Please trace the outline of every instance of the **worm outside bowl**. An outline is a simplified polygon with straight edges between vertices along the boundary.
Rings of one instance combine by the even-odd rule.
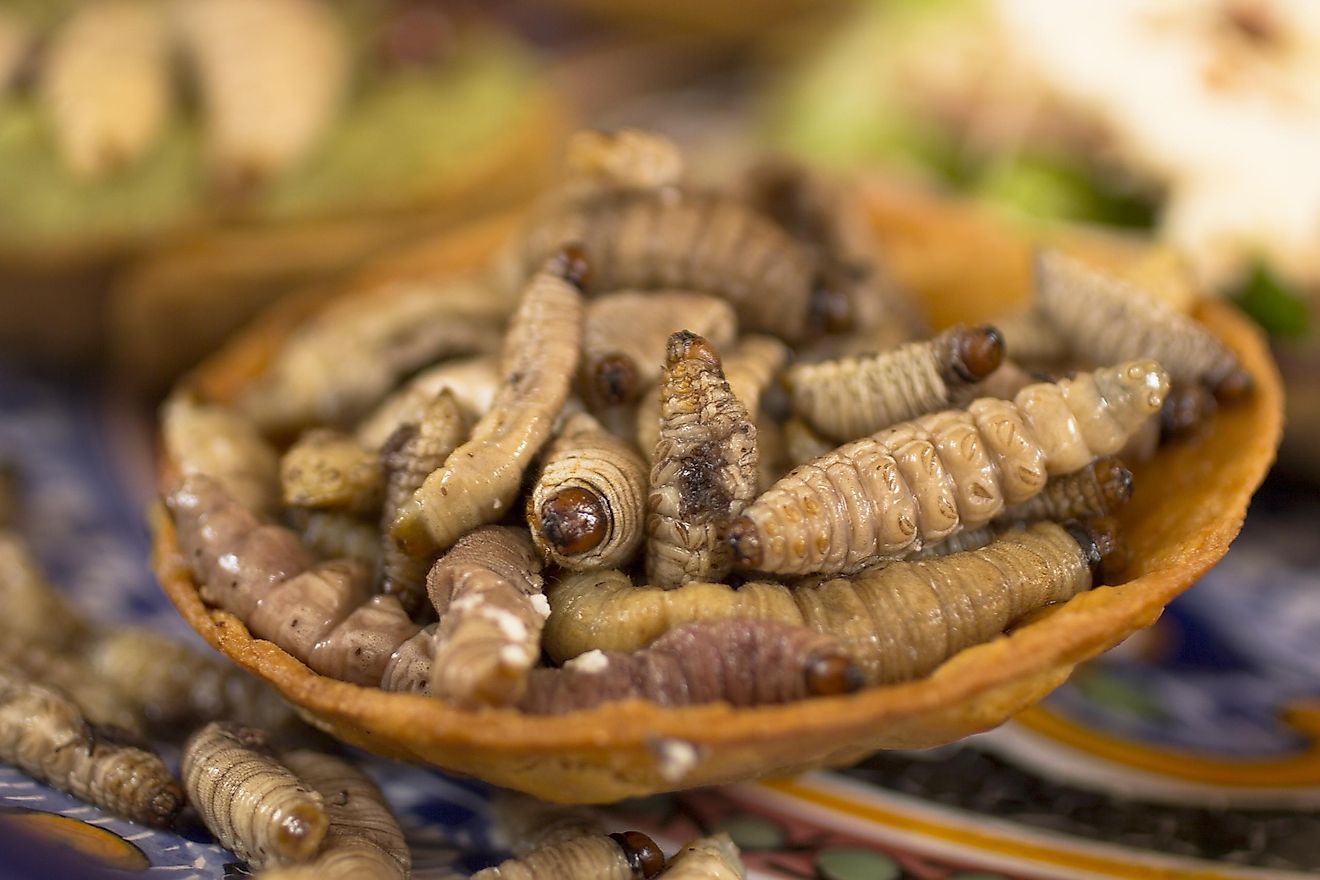
[[[527,716],[512,710],[462,710],[425,696],[389,693],[320,676],[270,642],[254,638],[235,616],[204,606],[163,504],[153,510],[154,566],[164,589],[188,623],[221,652],[277,689],[316,727],[367,751],[465,774],[556,802],[599,802],[852,762],[876,750],[936,746],[996,726],[1058,687],[1075,667],[1157,620],[1164,606],[1219,560],[1240,528],[1251,497],[1273,460],[1282,427],[1281,384],[1261,335],[1229,305],[1204,300],[1194,314],[1238,355],[1257,385],[1246,401],[1222,408],[1197,440],[1163,448],[1151,462],[1135,467],[1135,495],[1120,517],[1133,556],[1125,583],[1095,589],[1032,617],[1001,638],[960,652],[924,679],[840,696],[742,710],[719,703],[672,709],[634,700],[556,717]],[[1141,243],[1074,231],[1030,230],[967,206],[873,181],[864,187],[873,223],[893,272],[925,307],[936,327],[958,319],[976,322],[1000,312],[1028,296],[1032,244],[1044,239],[1115,271],[1152,281],[1152,251]],[[186,379],[185,385],[206,401],[230,401],[261,371],[297,321],[317,306],[305,298],[285,304]],[[383,279],[456,271],[482,263],[515,226],[516,218],[504,218],[468,228],[369,273],[347,296],[382,295]],[[162,461],[162,479],[171,478],[173,464]]]

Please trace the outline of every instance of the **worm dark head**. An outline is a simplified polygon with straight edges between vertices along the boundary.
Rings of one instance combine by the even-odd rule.
[[[716,367],[722,367],[722,362],[714,347],[704,337],[686,330],[682,330],[672,334],[668,339],[667,348],[667,364],[672,366],[686,359],[700,359]]]
[[[1096,481],[1099,486],[1106,511],[1112,512],[1130,500],[1133,488],[1133,475],[1117,456],[1103,456],[1095,461],[1092,466]]]
[[[1005,353],[1004,339],[999,330],[991,325],[983,325],[978,327],[964,328],[957,333],[951,366],[954,373],[966,382],[976,382],[985,378],[995,371],[1002,364]]]
[[[812,328],[828,333],[836,334],[845,333],[853,329],[855,324],[854,307],[840,273],[827,273],[817,280],[811,292],[809,302],[809,323]]]
[[[1109,517],[1101,517],[1067,523],[1064,527],[1083,550],[1092,573],[1093,585],[1113,584],[1126,568],[1128,561],[1128,550],[1121,536],[1117,521]]]
[[[617,843],[624,854],[635,877],[650,879],[659,874],[665,866],[665,860],[662,850],[649,836],[637,831],[628,831],[608,835]]]
[[[1215,397],[1206,389],[1199,385],[1177,385],[1171,388],[1160,410],[1160,432],[1162,441],[1174,440],[1189,436],[1207,420],[1211,417],[1217,408]]]
[[[636,364],[631,357],[615,352],[611,352],[595,359],[590,369],[591,392],[599,403],[607,406],[625,403],[635,399],[639,392],[641,383]]]
[[[563,278],[581,291],[585,291],[591,282],[591,268],[584,245],[575,242],[563,245],[555,256],[556,270]]]
[[[861,688],[864,682],[861,670],[847,657],[837,654],[823,654],[814,656],[808,660],[805,672],[805,681],[808,694],[815,696],[832,696],[855,692]]]
[[[734,521],[729,528],[726,539],[733,553],[735,562],[739,567],[747,569],[757,569],[763,561],[763,551],[755,524],[749,518],[744,516]]]
[[[608,515],[602,500],[594,493],[580,487],[572,486],[563,489],[546,499],[538,512],[541,532],[547,542],[563,556],[573,556],[588,552],[601,544],[608,532]]]
[[[1216,383],[1212,390],[1216,399],[1223,402],[1230,402],[1242,399],[1249,395],[1254,385],[1254,381],[1251,375],[1244,369],[1239,367],[1230,372]]]

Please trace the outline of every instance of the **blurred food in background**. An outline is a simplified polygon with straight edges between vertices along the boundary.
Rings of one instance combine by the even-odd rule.
[[[89,359],[104,346],[107,320],[117,364],[142,385],[158,387],[225,337],[277,293],[337,274],[385,244],[416,237],[450,221],[523,197],[539,186],[547,150],[571,121],[553,90],[539,79],[534,55],[499,25],[460,3],[306,0],[11,0],[0,8],[0,338],[6,351],[57,362]],[[107,319],[106,290],[115,287]]]
[[[769,103],[768,122],[775,140],[789,150],[837,167],[889,166],[1031,216],[1152,229],[1181,253],[1199,282],[1232,297],[1270,333],[1289,382],[1290,461],[1320,476],[1320,453],[1297,447],[1307,433],[1320,427],[1320,338],[1314,314],[1320,295],[1320,49],[1320,6],[1309,0],[1193,0],[1153,3],[1142,0],[893,0],[863,4],[787,78]]]

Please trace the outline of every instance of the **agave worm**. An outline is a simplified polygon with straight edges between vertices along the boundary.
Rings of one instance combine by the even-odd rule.
[[[363,446],[351,436],[329,429],[314,429],[306,432],[281,456],[280,475],[283,501],[286,506],[312,509],[338,511],[362,515],[374,515],[380,508],[384,492],[384,482],[380,454]]]
[[[620,567],[627,564],[640,546],[643,535],[648,474],[646,463],[631,445],[613,435],[583,412],[569,418],[545,454],[543,465],[527,501],[527,519],[536,547],[550,562],[569,569]]]
[[[653,459],[646,523],[646,572],[650,582],[674,587],[689,579],[718,578],[728,571],[731,562],[723,531],[753,497],[758,483],[756,433],[745,407],[733,394],[722,372],[720,357],[703,338],[682,331],[670,337],[661,391],[660,436]]]
[[[579,290],[588,271],[580,250],[568,247],[556,253],[529,282],[507,334],[504,350],[505,380],[490,411],[477,422],[468,441],[448,456],[444,465],[432,473],[396,517],[390,532],[403,550],[415,556],[448,548],[471,528],[501,518],[516,498],[524,471],[551,433],[555,418],[565,403],[580,353],[583,309]]]
[[[220,405],[200,403],[184,395],[175,394],[161,408],[162,436],[165,449],[181,474],[204,474],[218,481],[242,506],[259,514],[269,514],[278,507],[280,492],[279,457],[272,446],[261,436],[252,422],[239,412]]]
[[[468,421],[475,421],[489,411],[501,383],[500,361],[496,356],[484,355],[446,361],[420,373],[401,388],[383,400],[356,428],[355,435],[360,443],[372,449],[382,449],[397,430],[405,425],[420,423],[426,410],[442,391],[451,394]]]
[[[661,875],[661,880],[746,880],[746,871],[738,848],[725,832],[708,837],[703,837],[687,845],[675,855]]]
[[[636,651],[675,628],[702,622],[759,620],[806,627],[835,640],[859,666],[868,685],[896,682],[924,676],[962,649],[990,640],[1035,609],[1066,600],[1098,583],[1110,582],[1124,565],[1124,550],[1113,523],[1096,520],[1088,525],[1044,523],[1002,533],[985,547],[931,559],[887,562],[850,577],[825,579],[791,588],[775,582],[753,581],[736,588],[721,583],[693,582],[675,590],[636,586],[621,572],[592,572],[568,576],[548,591],[552,610],[545,632],[546,649],[554,659],[572,658],[588,651]]]
[[[1005,506],[1025,501],[1041,492],[1049,476],[1074,472],[1099,456],[1117,453],[1148,416],[1159,410],[1168,388],[1168,378],[1154,361],[1138,361],[1051,383],[1036,384],[1023,389],[1013,401],[985,398],[973,402],[966,411],[933,413],[848,444],[794,470],[749,505],[728,532],[736,563],[743,568],[786,574],[853,572],[876,560],[906,555],[959,529],[975,528],[991,520]]]
[[[606,835],[597,834],[578,836],[544,846],[517,858],[507,860],[496,866],[479,871],[471,876],[470,880],[579,880],[590,877],[599,880],[648,880],[660,873],[664,865],[664,854],[651,838],[639,832],[630,831]]]

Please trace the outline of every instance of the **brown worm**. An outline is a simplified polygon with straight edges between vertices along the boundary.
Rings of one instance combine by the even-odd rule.
[[[145,737],[147,725],[142,713],[114,688],[94,672],[80,655],[31,644],[23,645],[0,644],[0,671],[27,679],[35,684],[50,688],[71,701],[93,727],[115,731],[127,741],[138,743]]]
[[[997,330],[989,325],[971,328],[956,326],[928,340],[910,343],[878,354],[796,365],[788,371],[787,380],[794,412],[822,433],[840,440],[851,440],[923,414],[952,406],[959,391],[986,378],[1001,365],[1005,349]]]
[[[274,756],[266,734],[255,729],[213,722],[197,730],[185,744],[181,758],[181,771],[188,798],[203,822],[219,843],[253,868],[302,863],[313,858],[326,835],[329,820],[322,795],[304,783]]]
[[[390,540],[389,529],[394,520],[431,473],[442,467],[448,458],[466,439],[469,426],[468,420],[454,395],[443,388],[422,411],[416,424],[404,425],[393,434],[381,450],[386,478],[386,490],[379,532],[382,536],[380,578],[382,592],[397,597],[409,614],[417,615],[424,607],[426,574],[432,561],[432,554],[411,555]]]
[[[702,290],[720,296],[733,306],[743,327],[798,341],[809,333],[821,294],[817,290],[818,264],[812,253],[769,220],[738,201],[724,196],[667,188],[660,190],[612,190],[584,199],[554,202],[538,214],[518,247],[517,263],[525,275],[566,242],[580,241],[593,267],[591,289],[602,292],[625,289],[667,289]]]
[[[356,515],[335,511],[290,508],[285,510],[285,520],[297,533],[302,543],[321,559],[350,558],[373,570],[378,566],[383,549],[378,526]]]
[[[358,606],[337,625],[320,638],[305,657],[300,657],[316,672],[340,680],[367,686],[379,686],[392,658],[402,645],[418,633],[421,627],[413,622],[395,597],[377,595]]]
[[[398,823],[379,788],[366,775],[343,759],[309,749],[282,753],[280,759],[303,783],[321,795],[329,822],[322,847],[313,860],[305,864],[263,873],[264,880],[404,880],[410,876],[411,855]]]
[[[272,513],[280,503],[279,458],[273,447],[262,438],[253,423],[237,411],[218,405],[199,403],[183,395],[174,395],[161,408],[162,434],[165,449],[181,474],[205,474],[218,481],[242,506],[259,514]]]
[[[995,517],[1000,521],[1019,521],[1052,520],[1058,522],[1076,519],[1087,519],[1112,515],[1131,498],[1134,477],[1117,456],[1103,456],[1077,471],[1053,478],[1048,481],[1041,493],[1019,504],[1007,506]]]
[[[527,519],[536,548],[552,563],[573,570],[620,567],[629,563],[642,542],[648,475],[647,464],[632,446],[604,429],[593,418],[583,413],[569,418],[545,453],[542,467],[527,501]]]
[[[494,356],[478,356],[447,361],[420,373],[401,388],[383,400],[355,429],[357,440],[369,448],[381,449],[396,431],[405,425],[421,423],[425,411],[442,391],[452,395],[468,421],[475,421],[490,409],[501,383],[499,358]]]
[[[1156,358],[1174,381],[1180,384],[1205,384],[1219,399],[1230,400],[1250,392],[1251,379],[1234,354],[1200,324],[1133,285],[1094,270],[1084,264],[1057,251],[1041,251],[1036,260],[1036,306],[1076,354],[1094,363],[1111,363],[1139,358]]]
[[[423,694],[430,694],[433,664],[434,636],[438,624],[432,623],[399,645],[390,656],[383,673],[380,686],[385,691]]]
[[[505,381],[490,411],[475,425],[470,439],[447,458],[444,466],[433,472],[399,513],[390,532],[405,551],[415,556],[447,548],[473,527],[502,518],[516,499],[524,471],[551,433],[553,421],[566,401],[580,352],[582,328],[582,303],[579,291],[588,270],[580,251],[569,247],[556,252],[530,280],[506,336],[504,352]]]
[[[630,699],[644,699],[666,707],[723,701],[739,707],[787,702],[854,691],[862,685],[861,674],[834,640],[808,628],[771,620],[727,619],[689,623],[670,630],[646,647],[632,653],[592,651],[577,656],[562,668],[534,670],[521,709],[536,714],[557,714],[595,707],[602,703]]]
[[[16,673],[0,670],[0,762],[10,764],[36,779],[117,815],[149,826],[168,827],[184,804],[183,792],[161,759],[155,754],[133,746],[121,744],[89,724],[74,703],[52,689],[37,684]]]
[[[708,837],[703,837],[687,845],[675,855],[661,875],[662,880],[746,880],[746,871],[738,848],[725,832]]]
[[[443,283],[411,284],[374,295],[357,296],[334,303],[293,332],[272,363],[238,401],[238,408],[269,434],[287,434],[312,424],[342,427],[363,416],[402,377],[443,358],[496,350],[505,313],[503,301],[471,279],[460,278]]]
[[[1168,387],[1167,377],[1154,361],[1138,361],[1024,389],[1011,401],[983,397],[964,410],[934,413],[853,442],[794,470],[755,500],[729,529],[729,540],[739,567],[785,574],[853,572],[878,559],[899,557],[965,528],[975,528],[991,520],[1005,504],[1018,504],[1041,493],[1049,476],[1074,472],[1099,456],[1117,453],[1148,416],[1159,410]]]
[[[887,562],[848,578],[835,578],[790,588],[778,583],[754,581],[735,588],[725,584],[693,582],[675,590],[635,586],[620,572],[593,572],[568,576],[549,591],[552,612],[545,631],[545,649],[557,661],[589,651],[636,651],[674,629],[694,623],[735,619],[775,621],[792,626],[804,626],[836,640],[861,669],[868,684],[895,682],[923,676],[962,649],[988,641],[1033,610],[1068,598],[1100,582],[1111,582],[1123,565],[1124,552],[1113,523],[1098,520],[1087,526],[1040,523],[1000,535],[983,548],[926,560]]]
[[[705,339],[683,331],[670,337],[661,392],[661,434],[654,453],[646,522],[646,568],[648,581],[674,587],[689,579],[719,578],[730,569],[731,558],[723,538],[725,529],[754,495],[758,482],[756,432],[745,407],[733,394],[722,373],[720,357]]]
[[[607,835],[591,835],[579,836],[541,847],[521,857],[507,860],[498,865],[476,872],[470,880],[598,880],[646,880],[659,874],[664,865],[664,854],[651,838],[639,832],[631,831]]]
[[[306,432],[283,455],[280,462],[280,476],[283,503],[287,506],[338,511],[363,515],[375,515],[380,508],[384,492],[384,482],[380,457],[377,452],[362,445],[351,436],[329,429],[314,429]]]
[[[707,338],[717,347],[731,346],[737,337],[737,319],[726,301],[701,293],[662,290],[617,292],[592,300],[586,307],[581,378],[584,396],[595,409],[633,401],[656,382],[660,375],[668,336],[680,330],[687,330]]]
[[[468,534],[437,562],[428,577],[428,590],[441,618],[435,633],[431,694],[464,705],[508,705],[518,701],[525,689],[528,672],[539,660],[541,631],[549,609],[542,592],[541,564],[525,531],[487,525]]]

